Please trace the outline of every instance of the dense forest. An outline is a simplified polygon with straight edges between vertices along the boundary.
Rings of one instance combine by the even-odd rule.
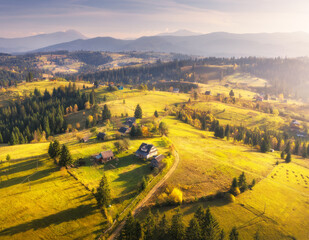
[[[35,89],[34,93],[29,97],[24,100],[14,102],[11,106],[0,109],[0,142],[9,143],[13,145],[35,141],[39,141],[52,135],[64,132],[66,129],[66,123],[64,117],[64,115],[68,108],[77,111],[85,108],[85,103],[90,100],[90,96],[80,92],[80,90],[76,88],[76,84],[69,84],[69,87],[60,87],[57,89],[54,88],[51,95],[46,89],[43,94],[37,89]]]

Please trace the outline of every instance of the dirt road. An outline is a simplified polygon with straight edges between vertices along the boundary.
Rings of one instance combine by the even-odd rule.
[[[175,151],[175,160],[172,167],[170,169],[164,177],[152,188],[143,200],[139,202],[139,203],[134,209],[132,212],[133,215],[137,214],[140,210],[141,211],[144,205],[163,184],[172,174],[176,169],[180,161],[179,156],[177,151]],[[125,223],[125,221],[122,221],[113,232],[108,239],[110,240],[114,240],[119,234]]]

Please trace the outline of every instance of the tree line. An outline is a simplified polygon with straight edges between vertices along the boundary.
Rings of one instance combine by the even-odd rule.
[[[239,233],[236,227],[233,227],[230,232],[226,234],[213,214],[211,213],[210,208],[204,209],[200,206],[195,212],[188,225],[184,223],[182,215],[179,208],[169,221],[165,214],[161,217],[157,214],[154,214],[149,210],[144,222],[141,222],[132,215],[131,213],[127,216],[125,224],[118,239],[123,240],[162,240],[160,239],[169,240],[222,240],[226,239],[233,240],[239,240]]]
[[[64,116],[66,114],[67,108],[71,109],[73,105],[80,110],[85,108],[85,103],[89,104],[90,98],[89,94],[83,93],[78,89],[77,89],[75,84],[70,84],[67,86],[62,86],[53,89],[52,94],[50,94],[46,89],[43,94],[37,89],[23,100],[19,100],[14,102],[9,106],[0,109],[0,142],[12,144],[10,145],[27,143],[33,141],[38,141],[53,135],[65,132],[67,125]]]

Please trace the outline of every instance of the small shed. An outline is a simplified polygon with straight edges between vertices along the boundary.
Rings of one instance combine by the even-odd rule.
[[[89,141],[89,137],[84,137],[80,139],[81,144],[82,143],[85,143]]]
[[[179,88],[174,88],[173,91],[173,93],[179,93],[180,89],[179,91]]]
[[[118,90],[123,90],[125,88],[123,86],[119,85],[117,86]]]
[[[105,133],[101,132],[100,131],[97,135],[97,139],[100,140],[104,140],[106,135]]]
[[[206,90],[205,95],[211,95],[211,91],[207,91]]]
[[[117,131],[123,135],[129,132],[130,129],[126,127],[122,127]]]
[[[165,157],[165,156],[161,154],[157,156],[154,156],[152,160],[151,161],[150,166],[151,164],[151,169],[153,169],[157,167],[158,168],[160,168],[162,165],[162,161]]]

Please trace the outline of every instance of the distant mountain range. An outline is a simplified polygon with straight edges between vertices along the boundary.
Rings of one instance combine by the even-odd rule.
[[[78,39],[86,39],[86,37],[80,33],[74,30],[67,30],[69,31],[51,33],[49,34],[41,34],[27,37],[19,38],[0,38],[0,52],[7,53],[13,53],[33,51],[33,50],[53,45]]]
[[[36,45],[38,47],[33,52],[46,52],[62,50],[73,51],[107,51],[111,52],[132,51],[145,51],[182,53],[183,54],[220,57],[239,57],[246,56],[269,57],[290,57],[309,56],[309,34],[304,32],[286,33],[267,33],[245,34],[236,34],[223,32],[219,32],[197,35],[199,33],[195,33],[185,30],[181,30],[173,33],[165,33],[154,36],[142,37],[132,40],[123,40],[110,37],[99,37],[87,39],[82,35],[74,31],[62,33],[73,33],[68,35],[75,39],[64,42],[62,38],[54,38],[53,41],[58,40],[58,43],[49,45],[48,47],[46,37],[41,44],[46,46],[40,47],[38,43],[32,45],[32,49],[27,51],[32,51]],[[0,38],[0,52],[16,52],[16,47],[14,51],[2,51],[3,46]],[[31,37],[33,38],[37,37],[37,41],[41,38],[42,40],[42,35]]]

